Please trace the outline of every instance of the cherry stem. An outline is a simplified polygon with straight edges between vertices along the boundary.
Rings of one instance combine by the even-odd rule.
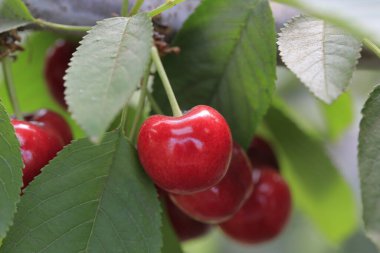
[[[149,102],[154,112],[158,114],[164,114],[162,110],[159,106],[150,92],[148,92],[147,95]]]
[[[156,47],[152,47],[151,52],[152,58],[155,65],[156,65],[157,71],[161,79],[166,93],[170,103],[172,110],[173,114],[175,117],[179,117],[183,115],[177,101],[171,85],[163,65],[158,51]]]
[[[89,26],[79,26],[65,25],[51,22],[40,19],[35,19],[34,22],[43,27],[47,27],[60,30],[71,31],[80,31],[85,32],[91,29],[91,27]]]
[[[130,12],[129,16],[133,16],[133,15],[137,14],[141,7],[144,2],[144,0],[137,0],[133,7],[132,8]]]
[[[122,15],[120,16],[124,16],[124,17],[128,15],[129,1],[130,0],[123,0],[123,2],[120,14]]]
[[[12,73],[11,66],[11,59],[8,57],[4,57],[2,60],[2,66],[4,78],[7,90],[8,95],[15,115],[17,119],[22,120],[23,120],[23,116],[21,111],[17,97],[16,91],[14,86]]]
[[[184,0],[167,0],[165,3],[159,6],[155,9],[149,12],[149,16],[152,17],[156,16],[180,3],[186,1]]]
[[[130,133],[129,138],[133,144],[135,140],[137,129],[138,124],[142,116],[144,110],[145,104],[146,96],[148,92],[148,85],[150,76],[150,72],[152,65],[152,61],[150,61],[141,83],[140,95],[138,103],[137,108],[132,127]]]
[[[366,38],[363,41],[363,42],[367,48],[368,48],[380,58],[380,49],[375,43],[370,40]]]

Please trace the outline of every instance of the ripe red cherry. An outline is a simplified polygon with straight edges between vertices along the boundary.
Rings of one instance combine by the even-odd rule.
[[[258,169],[262,167],[269,166],[278,170],[279,166],[278,167],[278,162],[275,154],[270,144],[264,139],[262,137],[256,136],[252,141],[250,146],[247,151],[247,154],[249,158],[254,169]]]
[[[255,170],[253,175],[255,183],[255,187],[250,197],[243,206],[238,213],[233,216],[233,218],[222,224],[220,226],[224,233],[236,240],[243,243],[258,243],[267,241],[277,236],[283,229],[289,217],[291,209],[291,195],[287,184],[275,170],[266,168],[267,169]]]
[[[252,170],[250,162],[243,149],[236,143],[234,143],[231,161],[228,171],[224,178],[219,183],[208,190],[188,195],[171,194],[171,197],[174,203],[185,213],[195,219],[203,222],[216,224],[227,220],[233,216],[242,206],[250,195],[253,189]]]
[[[232,147],[232,140],[230,130],[224,118],[214,109],[208,106],[201,105],[193,108],[181,117],[172,117],[157,115],[148,118],[141,127],[137,144],[138,152],[140,160],[146,172],[158,186],[167,191],[172,193],[183,194],[189,194],[205,190],[215,185],[223,178],[227,171],[231,157]]]
[[[173,228],[176,233],[177,237],[182,241],[190,240],[202,236],[208,232],[210,228],[210,225],[197,221],[193,219],[184,213],[177,207],[173,203],[167,195],[166,193],[160,193],[160,195],[163,200],[165,204],[167,213]]]
[[[43,123],[47,126],[54,130],[62,137],[64,144],[65,145],[69,144],[73,138],[70,126],[69,125],[62,116],[61,116],[57,113],[49,110],[43,109],[42,109],[30,114],[24,116],[25,120],[30,121],[35,121]]]
[[[12,119],[11,122],[14,127],[16,135],[19,141],[24,165],[23,172],[23,189],[32,181],[34,177],[40,173],[41,168],[45,166],[56,154],[59,151],[63,148],[64,144],[63,140],[51,127],[39,122],[31,121],[31,122]]]
[[[73,53],[76,51],[77,44],[69,41],[58,40],[48,51],[46,58],[45,63],[44,73],[48,88],[51,94],[59,104],[66,108],[68,108],[64,98],[64,90],[65,90],[63,78]]]

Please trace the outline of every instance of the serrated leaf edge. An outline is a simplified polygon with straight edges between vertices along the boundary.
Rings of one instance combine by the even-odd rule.
[[[338,97],[333,98],[329,96],[331,98],[326,100],[318,96],[309,86],[304,83],[301,77],[298,73],[294,73],[285,61],[282,60],[284,56],[284,55],[281,49],[280,51],[281,44],[278,38],[277,43],[279,50],[278,50],[282,61],[285,65],[300,81],[309,91],[315,98],[327,104],[332,104],[340,95],[336,96]],[[300,14],[289,19],[280,30],[281,31],[277,34],[279,38],[283,36],[283,33],[285,30],[287,28],[299,19],[303,19],[309,15],[301,14]],[[361,56],[362,46],[361,49],[357,53],[356,58],[353,69],[352,70],[352,74],[356,69],[356,67],[360,58],[361,58]],[[352,82],[353,76],[351,73],[351,78],[349,79],[348,84],[345,88],[341,89],[340,88],[341,93],[345,92],[345,91],[350,85]],[[314,18],[323,22],[326,23],[326,21],[313,17]],[[336,28],[340,29],[339,27]]]
[[[12,219],[10,220],[6,223],[7,227],[7,229],[1,234],[0,235],[0,248],[2,244],[2,241],[7,235],[11,228],[14,224],[14,219],[16,214],[18,210],[18,204],[20,203],[21,199],[21,197],[19,197],[14,204],[14,211],[12,215]],[[13,130],[13,134],[12,134],[16,140],[20,151],[20,158],[21,156],[21,151],[20,146],[15,133],[13,125],[9,122],[9,123]],[[0,110],[4,110],[3,111],[8,117],[9,119],[9,116],[2,104],[1,105],[2,101],[0,99]],[[21,179],[19,182],[20,183],[19,186],[20,192],[21,194],[22,181]],[[23,167],[23,163],[21,159],[21,163]],[[20,168],[21,172],[23,168]]]
[[[72,65],[72,60],[74,56],[78,55],[77,50],[83,45],[83,41],[89,36],[92,34],[94,28],[98,25],[110,19],[116,18],[114,17],[111,18],[107,18],[96,22],[96,26],[95,24],[91,29],[87,31],[85,37],[84,35],[80,41],[79,40],[79,45],[76,50],[73,54],[68,65],[69,67],[66,69],[64,79],[64,85],[65,89],[64,94],[64,100],[67,101],[68,93],[67,85],[66,84],[66,80],[69,73],[68,71],[69,69]],[[68,107],[68,110],[70,114],[77,124],[84,130],[86,134],[89,138],[91,142],[99,144],[103,138],[106,132],[105,132],[100,136],[90,136],[89,137],[87,128],[78,119],[76,113],[74,115],[74,113],[70,107]],[[141,14],[136,14],[139,15],[148,15],[145,13],[139,13]],[[126,103],[128,102],[128,98],[125,102]],[[126,19],[132,17],[125,17]],[[151,23],[152,29],[153,31],[153,26]],[[153,43],[153,37],[151,42]],[[145,66],[146,69],[149,66]]]

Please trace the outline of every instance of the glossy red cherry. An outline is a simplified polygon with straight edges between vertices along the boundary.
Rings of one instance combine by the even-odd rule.
[[[185,213],[195,219],[203,222],[216,224],[227,220],[233,216],[242,206],[250,195],[253,189],[252,170],[250,162],[243,149],[236,143],[234,143],[231,161],[228,171],[224,178],[219,183],[208,190],[188,195],[171,194],[171,197],[174,203]]]
[[[47,126],[51,127],[51,129],[55,130],[62,138],[65,145],[69,144],[73,138],[72,132],[70,127],[68,123],[66,122],[64,118],[57,113],[49,110],[43,109],[42,109],[30,114],[24,116],[25,120],[30,121],[35,121],[43,123]]]
[[[229,127],[222,115],[212,108],[208,106],[201,105],[193,108],[181,117],[172,117],[157,115],[148,118],[141,127],[137,144],[138,152],[140,160],[146,172],[158,186],[167,191],[172,193],[183,194],[189,194],[205,190],[215,185],[223,178],[227,171],[231,157],[232,147],[232,140]]]
[[[204,235],[210,230],[210,225],[197,221],[193,219],[184,213],[177,207],[173,203],[167,195],[167,193],[160,192],[161,199],[164,201],[169,219],[176,234],[178,238],[182,241],[190,240]]]
[[[65,90],[63,78],[73,53],[76,51],[77,44],[72,42],[68,41],[59,40],[50,48],[47,54],[45,62],[44,74],[47,85],[50,92],[57,102],[65,108],[68,108],[64,98],[64,90]]]
[[[14,127],[16,135],[19,141],[24,165],[23,172],[23,189],[32,181],[34,177],[40,173],[41,168],[45,166],[56,154],[59,151],[63,148],[64,144],[63,140],[51,127],[39,122],[33,121],[30,122],[12,119],[11,122]]]
[[[291,195],[287,184],[275,170],[265,168],[267,169],[255,170],[253,176],[255,184],[255,187],[250,197],[243,206],[233,218],[222,224],[220,226],[224,233],[236,240],[243,243],[259,243],[267,241],[274,238],[282,231],[289,217],[291,210]]]
[[[249,158],[254,169],[258,169],[262,167],[269,166],[278,170],[279,166],[278,165],[278,161],[272,147],[271,146],[264,138],[257,136],[256,135],[252,141],[250,146],[247,151],[247,154]]]

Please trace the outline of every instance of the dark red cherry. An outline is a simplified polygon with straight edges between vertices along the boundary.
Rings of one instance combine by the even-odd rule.
[[[184,194],[189,194],[205,190],[217,184],[223,178],[227,171],[231,157],[232,147],[232,140],[229,127],[222,115],[212,108],[208,106],[201,105],[193,108],[181,117],[173,117],[157,115],[148,118],[141,127],[137,144],[138,152],[140,160],[146,172],[159,187],[171,193]]]
[[[288,185],[274,169],[264,168],[266,169],[254,170],[253,176],[255,184],[252,194],[240,210],[231,219],[224,223],[220,224],[220,226],[224,233],[236,240],[243,243],[247,243],[251,244],[264,242],[272,239],[278,235],[283,229],[289,218],[291,210],[291,196]]]
[[[69,144],[73,138],[72,132],[70,127],[69,125],[63,117],[57,113],[46,109],[42,109],[30,114],[24,116],[25,120],[30,121],[35,121],[43,123],[47,126],[49,126],[61,136],[63,140],[65,145]]]
[[[45,62],[44,74],[47,85],[49,90],[51,94],[57,102],[65,108],[68,108],[64,98],[64,90],[65,90],[63,78],[73,53],[76,51],[77,43],[62,40],[58,40],[48,51]]]
[[[39,122],[33,121],[30,122],[13,119],[10,121],[14,127],[16,135],[19,141],[24,165],[23,172],[23,189],[32,181],[34,177],[40,173],[41,168],[45,166],[56,154],[59,151],[63,148],[64,144],[63,139],[51,127]]]
[[[274,168],[278,170],[279,166],[278,165],[278,161],[274,152],[270,144],[264,139],[262,137],[256,136],[252,141],[250,146],[247,151],[247,154],[249,158],[254,169],[260,168],[262,167],[269,166]]]
[[[197,221],[188,216],[175,206],[166,193],[161,190],[160,195],[164,202],[166,206],[166,210],[171,223],[173,228],[176,233],[177,237],[182,241],[194,239],[204,235],[209,231],[210,225]]]
[[[173,201],[181,210],[194,219],[207,223],[217,224],[227,220],[233,216],[242,206],[250,195],[253,189],[252,170],[250,162],[243,149],[236,143],[234,143],[231,161],[228,171],[224,178],[219,183],[208,190],[188,195],[170,194]]]

